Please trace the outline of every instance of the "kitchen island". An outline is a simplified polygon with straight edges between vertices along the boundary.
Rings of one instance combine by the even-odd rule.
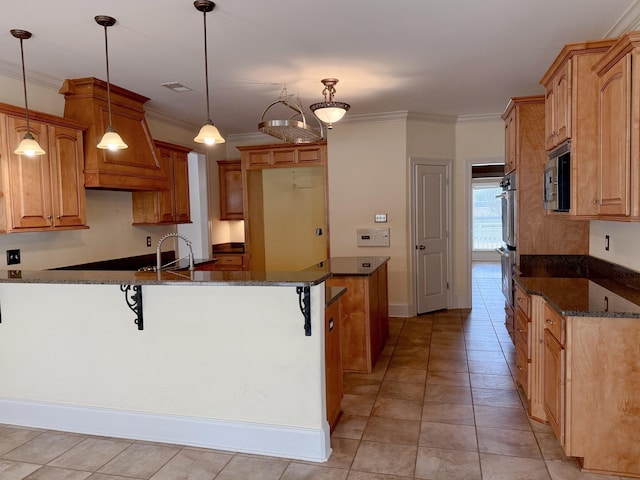
[[[331,452],[325,402],[324,322],[326,270],[295,272],[200,271],[146,272],[108,271],[0,271],[0,423],[194,446],[324,462]]]

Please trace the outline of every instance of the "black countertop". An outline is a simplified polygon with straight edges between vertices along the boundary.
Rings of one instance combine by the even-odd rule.
[[[353,257],[334,257],[309,268],[306,270],[325,271],[331,273],[332,276],[370,276],[379,268],[383,265],[388,262],[390,257],[384,256],[355,256]]]

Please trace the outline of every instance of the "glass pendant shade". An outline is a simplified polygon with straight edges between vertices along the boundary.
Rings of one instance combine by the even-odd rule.
[[[124,142],[120,136],[112,127],[108,127],[97,146],[97,148],[102,149],[107,149],[111,151],[115,151],[129,148],[128,145]]]
[[[225,139],[224,139],[215,125],[209,120],[201,127],[201,128],[198,134],[193,140],[198,143],[203,143],[207,145],[219,144],[220,143],[225,143]]]
[[[341,102],[320,102],[310,106],[310,108],[319,119],[325,123],[333,123],[342,119],[350,107],[348,104]]]
[[[42,149],[38,143],[34,138],[31,133],[27,132],[15,151],[13,152],[17,155],[22,155],[30,157],[33,156],[44,155],[46,152]]]

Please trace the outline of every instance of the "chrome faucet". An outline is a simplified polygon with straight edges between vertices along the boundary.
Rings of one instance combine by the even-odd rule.
[[[168,233],[161,237],[158,243],[156,255],[157,257],[156,271],[159,272],[164,268],[173,264],[177,263],[181,258],[168,263],[162,266],[161,253],[161,246],[164,241],[168,238],[172,237],[176,237],[182,239],[186,244],[189,249],[188,257],[189,261],[189,271],[194,271],[194,258],[191,241],[186,237],[178,233]]]

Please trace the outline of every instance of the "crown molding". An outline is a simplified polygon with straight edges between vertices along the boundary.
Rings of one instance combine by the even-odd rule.
[[[640,0],[635,0],[634,2],[602,38],[617,37],[627,32],[640,29]]]
[[[55,91],[57,93],[65,79],[60,79],[37,72],[26,70],[27,83]],[[0,61],[0,75],[22,82],[22,72],[20,64],[16,64]]]
[[[457,123],[466,123],[491,122],[495,122],[497,121],[502,122],[501,114],[497,113],[493,113],[489,114],[477,114],[461,115],[457,117]]]

